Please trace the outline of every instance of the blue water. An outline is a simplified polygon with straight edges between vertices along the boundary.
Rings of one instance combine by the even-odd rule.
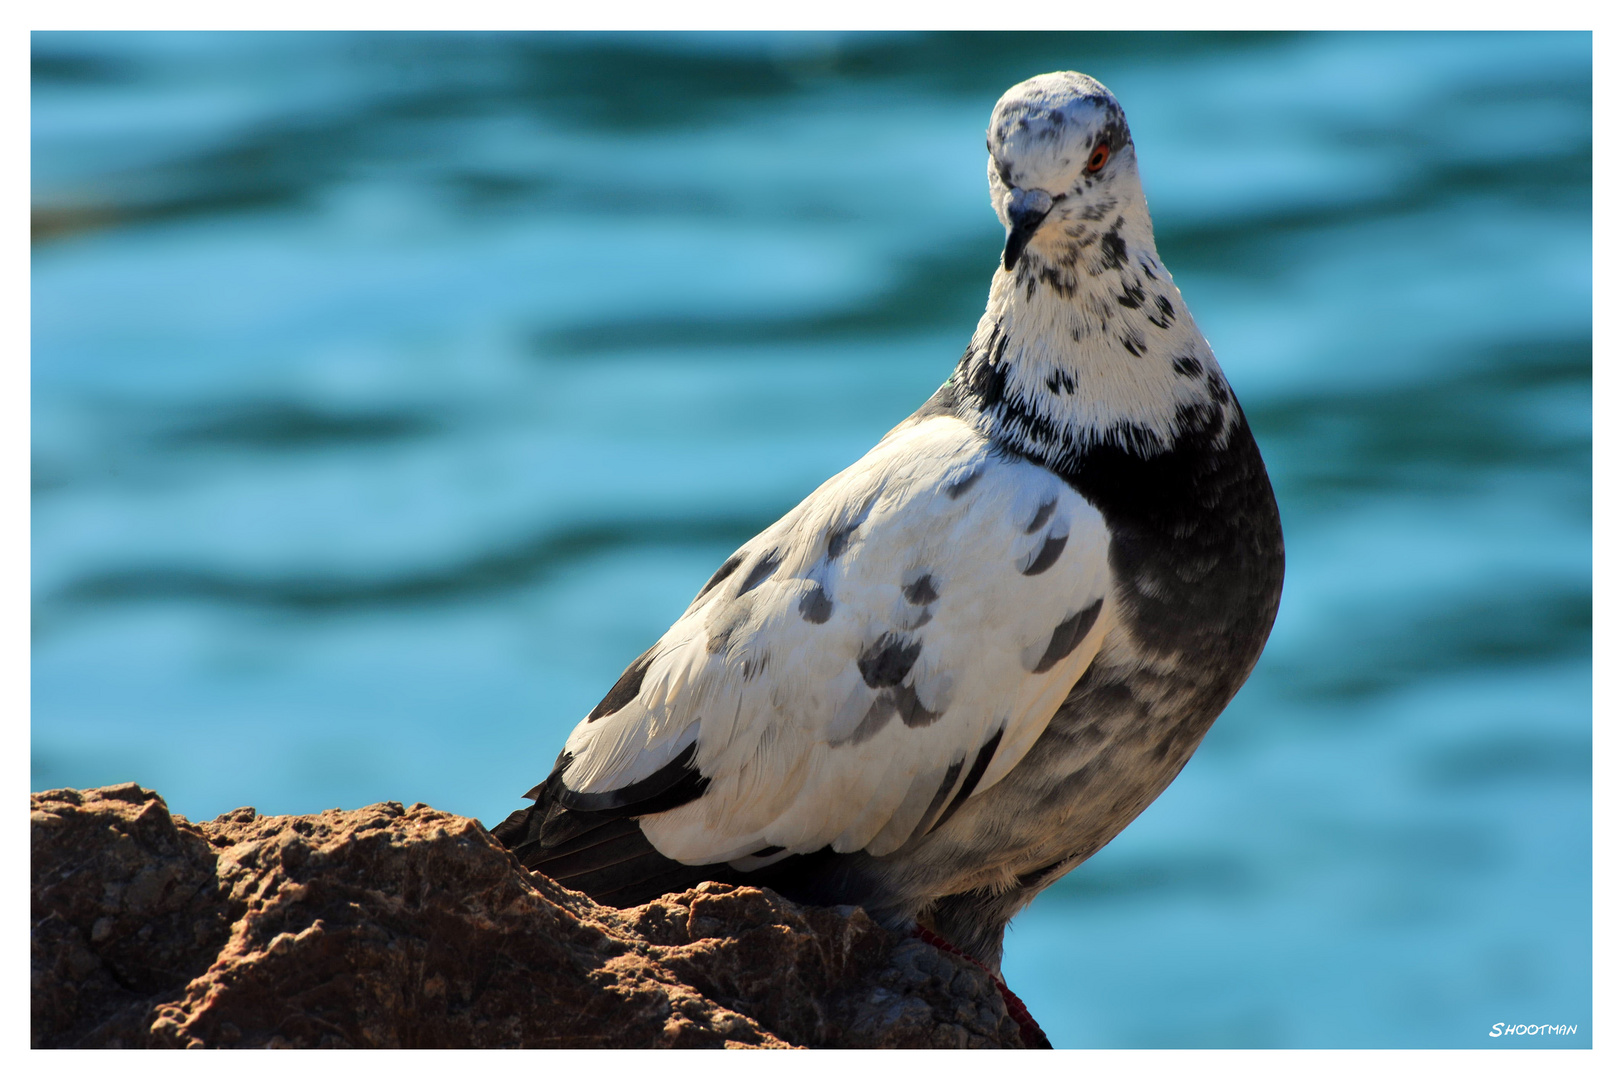
[[[1102,78],[1128,109],[1162,253],[1247,408],[1280,497],[1290,561],[1280,619],[1260,666],[1176,784],[1110,847],[1045,894],[1013,924],[1005,973],[1060,1046],[1482,1047],[1590,1045],[1591,57],[1588,35],[1132,36],[35,35],[33,110],[33,787],[142,782],[194,819],[249,803],[270,814],[414,799],[491,822],[545,773],[567,732],[735,546],[869,447],[945,378],[979,315],[1002,236],[987,203],[982,132],[995,97],[1021,77],[1069,66]],[[1489,1037],[1493,1023],[1578,1024],[1577,1036]]]

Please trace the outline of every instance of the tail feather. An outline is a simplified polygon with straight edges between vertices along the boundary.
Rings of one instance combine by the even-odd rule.
[[[554,849],[542,852],[532,868],[564,882],[587,875],[604,873],[656,853],[648,843],[635,822],[615,823],[616,829],[612,835],[602,836],[608,829],[594,830],[597,841],[568,852],[560,852]]]
[[[587,893],[599,902],[620,907],[638,906],[671,891],[680,891],[706,880],[732,880],[738,875],[724,864],[694,867],[664,857],[648,841],[635,819],[597,812],[569,810],[556,804],[547,805],[544,792],[535,806],[516,811],[490,832],[528,869],[546,875],[569,888]]]
[[[587,893],[601,903],[623,907],[636,906],[672,891],[680,891],[706,880],[727,880],[733,872],[727,866],[690,867],[662,856],[649,842],[638,824],[637,815],[665,809],[673,797],[695,797],[704,784],[696,783],[681,770],[696,772],[685,758],[656,783],[642,785],[637,797],[602,801],[620,804],[601,808],[580,806],[585,798],[566,791],[561,778],[570,758],[563,754],[548,779],[525,795],[536,800],[533,806],[513,812],[490,832],[528,869],[545,875],[570,888]]]
[[[853,869],[829,849],[807,855],[793,856],[765,869],[746,873],[723,863],[690,866],[662,856],[643,833],[637,817],[669,809],[672,798],[696,798],[706,785],[674,770],[634,798],[608,808],[583,808],[583,797],[567,792],[560,777],[570,758],[563,754],[548,779],[528,794],[536,803],[513,813],[490,831],[525,867],[611,906],[630,908],[707,881],[767,886],[798,902],[838,904],[854,893],[846,877]],[[685,758],[681,766],[698,776]]]

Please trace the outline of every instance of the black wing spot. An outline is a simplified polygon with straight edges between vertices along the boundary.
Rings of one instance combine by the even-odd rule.
[[[1174,371],[1181,376],[1189,378],[1199,377],[1204,369],[1198,358],[1181,356],[1174,359],[1173,364]]]
[[[858,526],[857,522],[830,532],[827,543],[828,558],[832,560],[840,557],[848,547],[851,536]]]
[[[1026,534],[1034,533],[1043,527],[1049,520],[1057,506],[1057,499],[1052,499],[1040,506],[1032,519],[1024,530]]]
[[[859,656],[857,664],[865,683],[871,688],[895,687],[906,677],[921,651],[922,642],[910,642],[886,632]]]
[[[586,717],[589,722],[614,714],[631,702],[639,693],[644,676],[654,657],[656,645],[649,648],[629,665],[601,701]]]
[[[903,595],[907,602],[914,605],[927,605],[937,600],[939,596],[935,588],[932,576],[926,572],[911,583],[903,587]]]
[[[960,789],[933,828],[938,828],[947,822],[973,793],[976,786],[984,774],[1000,742],[1004,729],[1000,727],[980,749]]]
[[[832,602],[821,585],[817,584],[800,598],[798,609],[803,619],[814,624],[822,624],[827,622],[832,612]]]
[[[913,686],[908,684],[889,692],[893,695],[896,710],[908,728],[915,728],[927,726],[935,721],[941,714],[927,709],[922,705]]]
[[[738,553],[727,559],[708,581],[695,598],[695,602],[702,598],[733,573],[743,562],[748,556],[748,551]]]
[[[1068,541],[1068,534],[1056,536],[1048,536],[1042,547],[1021,572],[1024,576],[1033,576],[1044,572],[1055,564],[1065,548]]]
[[[834,745],[861,745],[878,733],[898,712],[896,699],[888,688],[878,694],[863,718],[849,736],[836,741]]]
[[[1033,673],[1045,673],[1075,650],[1091,629],[1102,608],[1102,598],[1082,611],[1061,622],[1053,631],[1050,642],[1044,654],[1033,669]]]
[[[775,549],[766,554],[752,569],[741,586],[737,595],[741,596],[756,587],[773,574],[782,561],[782,555]]]

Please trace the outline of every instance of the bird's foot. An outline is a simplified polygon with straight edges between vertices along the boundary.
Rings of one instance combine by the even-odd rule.
[[[1003,980],[984,965],[931,930],[918,925],[911,933],[912,936],[940,950],[973,963],[991,977],[1003,1000],[1009,1014],[1018,1024],[1023,1042],[1028,1049],[1053,1049],[1051,1043],[1019,997],[1007,987]]]

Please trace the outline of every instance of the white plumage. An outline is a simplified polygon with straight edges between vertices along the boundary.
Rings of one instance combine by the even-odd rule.
[[[939,416],[901,427],[740,550],[742,563],[698,598],[654,647],[636,698],[609,717],[582,721],[565,745],[573,760],[561,776],[569,790],[606,793],[645,779],[696,741],[695,766],[712,781],[701,799],[644,820],[643,830],[660,853],[686,863],[732,862],[741,870],[822,848],[887,855],[940,814],[956,791],[935,798],[953,764],[966,780],[967,763],[996,732],[1003,733],[976,786],[995,785],[1029,748],[1092,658],[1109,624],[1107,532],[1101,515],[1048,470],[1000,453],[954,416]],[[1075,632],[1086,618],[1085,632],[1054,644],[1057,626]],[[769,857],[749,858],[762,848],[781,848]]]

